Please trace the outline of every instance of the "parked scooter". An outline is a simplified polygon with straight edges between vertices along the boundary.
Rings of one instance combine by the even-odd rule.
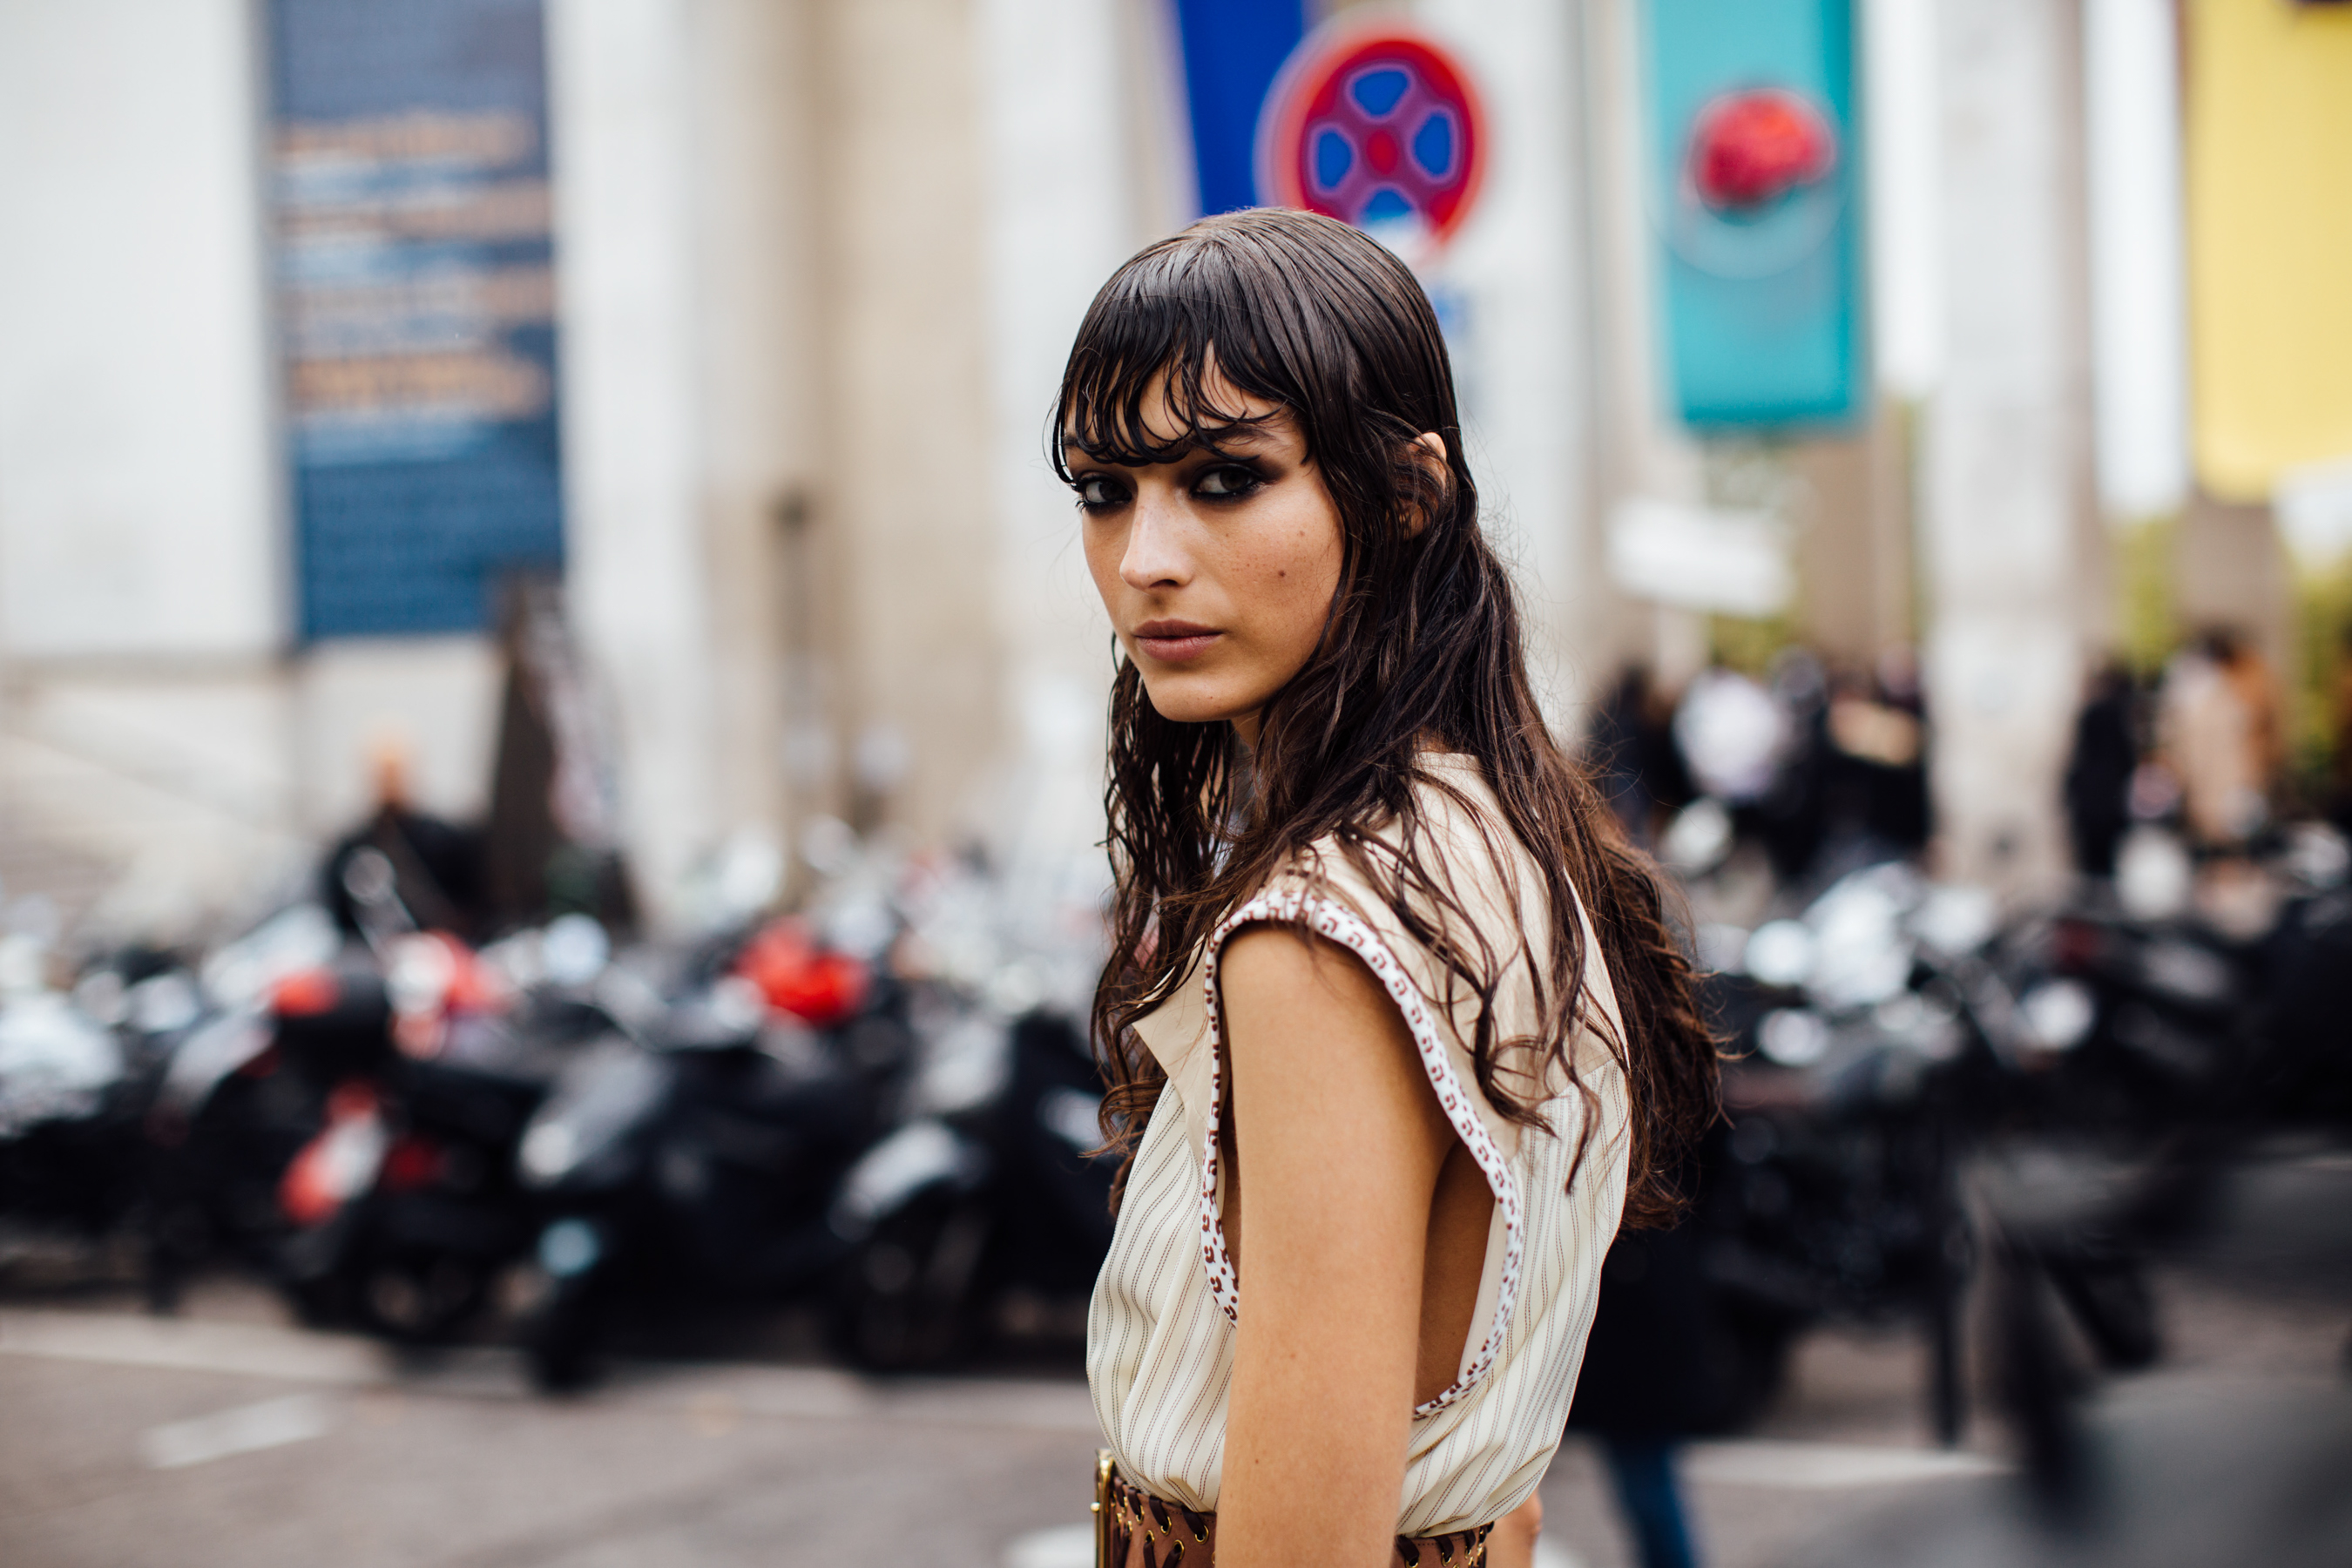
[[[340,1082],[373,1073],[391,1052],[389,996],[374,961],[358,950],[344,951],[323,910],[305,904],[283,912],[209,958],[203,969],[204,1013],[172,1043],[143,1123],[147,1150],[145,1178],[150,1220],[148,1289],[156,1307],[169,1309],[190,1271],[216,1258],[230,1257],[274,1276],[288,1224],[279,1205],[279,1187],[288,1167],[326,1123],[329,1095]]]
[[[445,1331],[475,1303],[487,1275],[479,1213],[439,1214],[456,1268],[430,1240],[435,1226],[395,1224],[451,1188],[464,1194],[511,1170],[511,1148],[537,1089],[509,1082],[502,991],[474,955],[449,937],[417,931],[383,853],[364,847],[342,858],[341,881],[363,942],[347,944],[323,910],[305,904],[285,912],[212,957],[204,972],[214,1010],[174,1049],[147,1118],[153,1231],[150,1260],[150,1295],[168,1307],[188,1270],[215,1255],[236,1256],[279,1284],[306,1320],[333,1322],[354,1317],[379,1331],[413,1338]],[[400,1196],[389,1215],[361,1201],[381,1187]]]
[[[2287,1129],[2352,1129],[2352,889],[2346,889],[2343,841],[2323,827],[2303,835],[2303,849],[2263,869],[2283,893],[2267,927],[2255,934],[2228,935],[2189,914],[2153,919],[2084,900],[2067,906],[2020,943],[2027,976],[2021,1005],[2045,1054],[2041,1114],[2052,1123],[2136,1149],[2221,1116]]]
[[[848,1360],[871,1371],[908,1371],[944,1364],[974,1344],[1006,1291],[1018,1287],[1052,1298],[1090,1289],[1111,1240],[1111,1161],[1088,1157],[1099,1143],[1100,1079],[1076,1028],[1056,1014],[1034,1010],[1007,1024],[975,1010],[929,1034],[909,1092],[907,1120],[850,1171],[833,1209],[833,1225],[858,1246],[836,1289],[834,1337]]]
[[[534,1376],[549,1389],[575,1387],[589,1378],[617,1313],[691,1293],[699,1298],[783,1300],[820,1287],[851,1245],[829,1220],[839,1179],[879,1132],[891,1086],[912,1053],[901,991],[868,981],[788,929],[805,963],[759,971],[775,984],[764,986],[735,973],[710,982],[686,1001],[585,1046],[564,1069],[521,1140],[520,1175],[542,1216],[535,1247],[545,1295],[524,1329]],[[776,994],[794,1000],[814,1020],[770,1005]]]
[[[132,1020],[122,968],[91,969],[72,996],[43,988],[26,988],[0,1002],[0,1219],[16,1230],[55,1235],[86,1246],[100,1244],[129,1227],[142,1210],[140,1116],[160,1071],[161,1053],[153,1035]],[[153,1022],[160,988],[150,987],[139,999],[150,1003],[139,1022]],[[133,969],[131,981],[142,984],[150,975]]]
[[[1706,1235],[1707,1271],[1748,1354],[1757,1394],[1769,1391],[1790,1342],[1814,1321],[1910,1318],[1924,1326],[1931,1348],[1930,1407],[1938,1436],[1953,1441],[1963,1421],[1959,1310],[1974,1247],[1959,1191],[1960,1161],[2000,1105],[2015,1026],[2015,1003],[1987,958],[1995,930],[1990,900],[1964,889],[1933,888],[1903,863],[1885,863],[1842,878],[1798,918],[1768,923],[1745,939],[1741,975],[1717,981],[1738,1032],[1724,1089],[1733,1125],[1711,1150],[1697,1224]]]
[[[328,1124],[289,1167],[279,1192],[282,1207],[295,1228],[280,1253],[282,1280],[306,1316],[315,1321],[355,1320],[373,1331],[404,1341],[438,1340],[458,1330],[482,1305],[500,1271],[526,1252],[535,1232],[531,1203],[516,1178],[516,1155],[525,1127],[575,1047],[613,1028],[609,1016],[574,986],[511,994],[488,963],[447,938],[417,933],[392,947],[393,1036],[399,1047],[373,1074],[342,1083],[330,1099]],[[597,929],[592,944],[600,968],[604,939]]]

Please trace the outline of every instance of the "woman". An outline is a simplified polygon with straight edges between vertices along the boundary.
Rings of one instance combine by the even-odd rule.
[[[1529,1561],[1535,1490],[1562,1431],[1602,1258],[1621,1222],[1654,1223],[1675,1207],[1664,1174],[1714,1110],[1715,1058],[1650,872],[1548,733],[1530,689],[1505,569],[1480,531],[1443,342],[1427,298],[1401,262],[1349,226],[1292,211],[1215,216],[1138,255],[1102,289],[1079,330],[1058,402],[1056,460],[1078,496],[1086,555],[1124,656],[1113,688],[1108,805],[1116,883],[1113,952],[1095,1003],[1108,1140],[1123,1153],[1118,1231],[1089,1313],[1089,1380],[1117,1469],[1104,1480],[1103,1548],[1114,1563],[1231,1567]]]

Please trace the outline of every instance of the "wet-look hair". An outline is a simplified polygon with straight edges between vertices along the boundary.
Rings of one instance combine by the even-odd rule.
[[[1478,1004],[1469,1050],[1480,1087],[1499,1114],[1535,1127],[1539,1098],[1525,1073],[1528,1047],[1596,1108],[1571,1048],[1580,1026],[1592,1027],[1622,1068],[1632,1108],[1626,1226],[1667,1224],[1681,1208],[1675,1174],[1717,1110],[1718,1048],[1696,1001],[1692,967],[1667,926],[1661,879],[1544,723],[1526,667],[1519,616],[1507,567],[1481,529],[1444,341],[1426,293],[1401,260],[1356,228],[1311,214],[1265,208],[1213,217],[1147,247],[1121,267],[1092,300],[1068,359],[1048,447],[1066,480],[1066,439],[1100,461],[1136,466],[1172,461],[1271,416],[1288,416],[1336,505],[1344,543],[1340,579],[1316,650],[1263,710],[1255,751],[1245,753],[1229,722],[1177,723],[1154,710],[1134,663],[1121,659],[1112,688],[1106,800],[1114,879],[1111,951],[1095,996],[1091,1037],[1108,1084],[1102,1131],[1127,1168],[1167,1078],[1131,1026],[1181,984],[1218,921],[1317,840],[1330,840],[1443,965],[1449,1005],[1466,994]],[[1502,808],[1499,826],[1528,849],[1550,910],[1549,951],[1531,952],[1527,933],[1481,932],[1458,900],[1415,795],[1418,753],[1433,747],[1475,757]],[[1499,1038],[1495,1001],[1509,962],[1523,954],[1538,986],[1539,1037]],[[1585,944],[1571,889],[1580,889],[1612,979],[1624,1029],[1614,1031],[1584,985]],[[1415,438],[1429,431],[1444,439],[1442,466]],[[1278,410],[1251,420],[1243,397]]]

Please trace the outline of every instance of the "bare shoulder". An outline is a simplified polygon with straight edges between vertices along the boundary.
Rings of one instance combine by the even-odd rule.
[[[1244,927],[1227,942],[1220,971],[1227,1043],[1239,1082],[1273,1089],[1268,1106],[1276,1116],[1328,1113],[1362,1095],[1414,1101],[1428,1096],[1412,1036],[1392,1000],[1369,967],[1349,948],[1291,925],[1261,923]]]
[[[1245,1013],[1253,1019],[1305,1006],[1326,1016],[1332,1007],[1362,1012],[1367,1018],[1395,1017],[1394,1005],[1367,965],[1346,946],[1294,924],[1264,921],[1243,926],[1224,942],[1219,963],[1219,977],[1228,1018]]]
[[[1327,1216],[1336,1206],[1359,1215],[1381,1202],[1381,1181],[1404,1183],[1390,1194],[1426,1224],[1428,1191],[1452,1137],[1402,1016],[1372,971],[1348,947],[1293,926],[1268,922],[1244,926],[1228,940],[1220,971],[1239,1169],[1247,1167],[1256,1228],[1265,1235],[1270,1211]]]

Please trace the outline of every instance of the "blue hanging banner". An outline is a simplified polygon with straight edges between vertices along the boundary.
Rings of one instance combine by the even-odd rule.
[[[1256,153],[1259,112],[1279,71],[1306,33],[1303,0],[1173,0],[1180,37],[1186,101],[1191,128],[1199,209],[1206,216],[1257,205]]]
[[[271,0],[275,249],[294,492],[301,634],[306,638],[472,631],[489,624],[499,580],[510,571],[560,568],[563,549],[556,405],[556,339],[541,0]]]
[[[1853,420],[1868,404],[1863,299],[1862,146],[1856,113],[1853,0],[1645,0],[1650,191],[1669,379],[1680,416],[1694,426],[1737,429],[1839,425]]]

